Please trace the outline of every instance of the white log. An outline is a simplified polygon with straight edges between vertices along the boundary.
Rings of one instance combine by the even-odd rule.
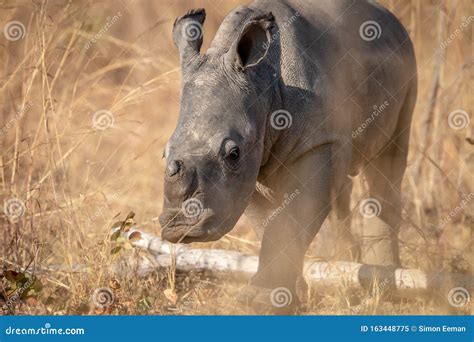
[[[349,287],[369,287],[371,283],[375,284],[382,282],[395,289],[401,294],[419,293],[435,288],[439,290],[445,284],[462,286],[472,291],[472,277],[463,275],[437,274],[431,276],[418,269],[398,269],[340,261],[307,261],[304,267],[304,276],[307,283],[311,286],[325,286],[332,287],[336,285],[345,284]],[[235,251],[216,249],[195,249],[183,244],[171,244],[154,235],[134,229],[125,234],[127,238],[133,231],[140,231],[141,239],[131,243],[137,248],[149,252],[153,260],[141,261],[140,270],[144,272],[161,267],[168,267],[171,263],[171,249],[174,248],[176,259],[176,268],[181,271],[202,270],[225,273],[244,281],[249,279],[257,271],[258,257]],[[377,278],[375,283],[373,278]]]

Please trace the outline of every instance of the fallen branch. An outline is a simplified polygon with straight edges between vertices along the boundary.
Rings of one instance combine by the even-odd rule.
[[[343,284],[349,287],[366,288],[383,282],[385,286],[389,286],[401,294],[410,294],[428,291],[446,289],[446,286],[461,286],[472,291],[472,277],[465,275],[457,275],[442,273],[431,275],[417,269],[408,269],[368,265],[351,262],[337,261],[332,262],[314,261],[307,261],[304,267],[304,276],[307,283],[312,286],[331,286]],[[136,248],[147,251],[152,255],[152,261],[141,260],[140,268],[143,273],[160,267],[169,267],[171,263],[171,248],[175,248],[176,268],[181,271],[202,270],[225,273],[244,281],[249,279],[257,271],[258,257],[254,255],[250,255],[235,251],[216,249],[195,249],[183,244],[174,245],[164,241],[159,237],[135,229],[131,230],[124,234],[126,238],[135,232],[139,232],[140,238],[131,242]]]

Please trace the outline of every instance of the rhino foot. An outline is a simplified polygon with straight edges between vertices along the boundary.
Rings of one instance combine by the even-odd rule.
[[[297,295],[286,287],[266,288],[249,284],[243,287],[239,292],[236,299],[243,304],[249,306],[259,314],[267,314],[288,315],[295,314],[300,308],[300,301]]]

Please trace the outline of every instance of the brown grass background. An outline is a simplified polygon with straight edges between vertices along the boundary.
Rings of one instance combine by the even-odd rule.
[[[182,314],[244,314],[252,311],[234,302],[239,283],[206,274],[177,274],[172,270],[163,270],[141,278],[131,271],[119,276],[112,275],[108,266],[118,258],[127,258],[139,252],[128,251],[110,256],[107,236],[111,223],[133,210],[140,228],[159,234],[158,216],[162,205],[163,148],[178,119],[180,70],[177,52],[171,41],[171,30],[174,19],[191,8],[205,7],[207,12],[203,51],[207,47],[225,14],[243,1],[58,1],[0,1],[0,29],[12,20],[22,21],[26,28],[24,39],[9,41],[0,35],[0,126],[9,128],[0,132],[0,187],[2,204],[12,198],[22,199],[26,206],[25,214],[13,222],[1,212],[0,258],[4,268],[22,270],[32,261],[29,270],[37,270],[44,287],[35,302],[18,306],[18,312],[33,314],[79,314],[96,313],[131,314],[173,314],[177,312],[165,289],[176,291],[178,301],[191,297]],[[472,142],[474,135],[471,123],[457,131],[448,126],[448,114],[456,110],[472,113],[472,21],[442,50],[439,45],[474,14],[469,0],[391,1],[380,1],[404,23],[415,45],[419,74],[419,87],[412,132],[409,165],[403,185],[404,222],[400,239],[403,266],[427,270],[473,273],[473,234],[474,200],[456,211],[464,196],[472,195],[474,158]],[[342,284],[331,293],[311,292],[305,314],[351,314],[355,305],[359,314],[426,314],[458,313],[435,296],[385,301],[374,297],[364,302],[365,293],[356,293]],[[217,242],[204,245],[253,253],[258,252],[258,242],[247,221],[243,217],[232,233]],[[90,299],[95,288],[109,286],[115,293],[115,304],[107,310],[95,309]],[[103,109],[113,112],[114,125],[102,132],[92,128],[93,113]],[[354,216],[358,215],[357,200],[365,191],[363,179],[358,179],[353,202]],[[85,46],[99,32],[99,38],[86,50]],[[108,20],[115,22],[101,35]],[[55,265],[61,265],[58,271],[46,271]],[[440,223],[454,211],[445,226]]]

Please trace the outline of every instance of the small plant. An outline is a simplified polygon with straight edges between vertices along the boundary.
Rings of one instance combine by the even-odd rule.
[[[38,295],[42,289],[42,285],[38,278],[33,274],[25,272],[27,271],[21,272],[9,269],[5,269],[0,275],[0,304],[1,302],[3,312],[9,314],[13,314],[17,304],[21,302],[25,302],[32,305],[36,304]]]
[[[134,220],[135,214],[133,211],[129,213],[124,221],[119,221],[114,223],[111,228],[113,232],[110,237],[110,241],[112,242],[113,246],[110,252],[112,255],[118,253],[123,250],[130,250],[134,248],[132,243],[141,239],[141,233],[137,231],[131,232],[127,238],[127,234],[135,223],[137,222]]]

